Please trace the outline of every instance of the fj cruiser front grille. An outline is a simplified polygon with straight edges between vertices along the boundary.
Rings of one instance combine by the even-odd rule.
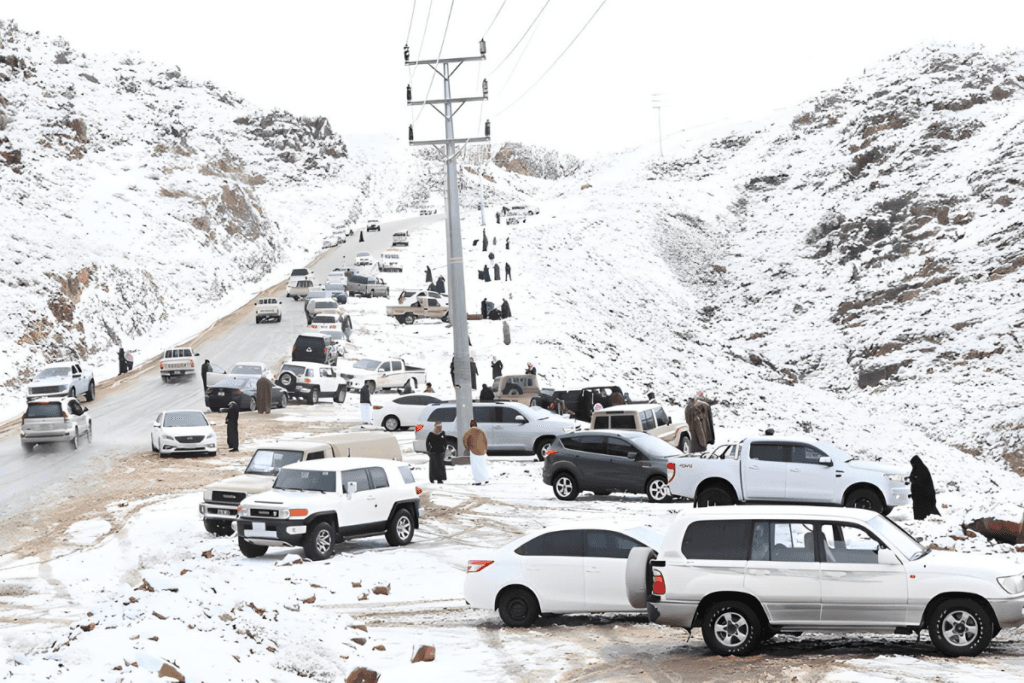
[[[275,518],[278,516],[278,512],[276,510],[260,509],[251,509],[251,516],[256,517],[266,517]]]
[[[212,500],[215,502],[230,503],[236,503],[242,500],[246,497],[246,494],[241,492],[219,491],[214,491],[212,495]]]

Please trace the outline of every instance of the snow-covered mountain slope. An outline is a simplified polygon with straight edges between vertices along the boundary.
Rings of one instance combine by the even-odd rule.
[[[43,362],[72,357],[107,366],[119,344],[135,350],[175,329],[206,324],[267,283],[280,279],[292,265],[307,262],[319,249],[325,235],[364,216],[391,213],[417,167],[398,140],[358,139],[346,145],[324,118],[301,118],[282,111],[264,112],[210,83],[193,83],[178,70],[136,59],[78,53],[64,42],[21,32],[11,23],[0,23],[0,260],[0,327],[5,338],[19,342],[0,346],[0,400],[16,401],[21,381]]]

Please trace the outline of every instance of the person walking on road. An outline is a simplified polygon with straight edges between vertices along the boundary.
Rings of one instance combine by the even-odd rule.
[[[353,330],[353,326],[352,321],[350,315],[346,314],[343,318],[342,323],[342,331],[344,335],[347,343],[351,341],[351,335]]]
[[[503,367],[503,363],[494,356],[492,356],[491,369],[492,367],[492,379],[498,379],[502,375]]]
[[[442,484],[446,479],[445,452],[447,445],[447,439],[445,434],[442,429],[442,422],[439,421],[434,423],[434,429],[426,436],[426,446],[429,458],[429,465],[428,476],[430,483]]]
[[[371,421],[371,394],[369,384],[369,380],[366,380],[360,390],[360,400],[361,422],[368,425]]]
[[[505,268],[505,280],[507,281],[511,281],[511,269],[510,264],[506,261]]]
[[[273,384],[269,378],[264,375],[257,380],[256,387],[256,402],[258,412],[262,414],[271,414],[272,392]]]
[[[213,371],[212,365],[208,359],[206,359],[201,367],[201,377],[204,389],[204,393],[208,387],[207,378],[207,374]]]
[[[225,424],[226,426],[228,444],[230,452],[237,452],[239,444],[238,427],[239,405],[233,401],[229,403]]]
[[[510,306],[507,299],[503,299],[503,302],[501,306],[501,317],[503,320],[511,317]]]
[[[127,373],[128,369],[126,357],[123,347],[118,349],[119,375]]]
[[[488,483],[489,477],[487,462],[488,441],[485,433],[477,425],[476,420],[471,420],[471,426],[463,436],[462,443],[469,455],[474,486]]]

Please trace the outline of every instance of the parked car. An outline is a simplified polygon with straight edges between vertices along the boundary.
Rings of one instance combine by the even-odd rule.
[[[424,215],[431,215],[437,213],[437,208],[431,207],[423,207],[419,209],[419,215],[423,216]]]
[[[503,375],[492,381],[492,388],[496,399],[513,401],[532,406],[540,405],[541,389],[536,375],[530,374],[514,374],[512,375]]]
[[[372,266],[373,264],[372,258],[369,252],[357,252],[355,259],[355,267],[361,267]]]
[[[503,206],[501,210],[503,215],[524,216],[530,216],[541,213],[538,207],[531,205],[513,205],[511,206]]]
[[[212,427],[203,412],[195,410],[171,410],[159,413],[152,426],[151,435],[151,449],[162,457],[168,455],[204,455],[215,456],[217,452],[217,439]]]
[[[346,378],[354,390],[361,388],[366,381],[370,381],[370,389],[371,393],[381,390],[394,389],[404,389],[410,392],[414,392],[421,386],[425,386],[427,378],[425,369],[408,365],[401,359],[396,359],[385,361],[379,361],[371,359],[362,359],[351,364],[339,366],[338,370],[342,377]]]
[[[344,540],[384,534],[389,545],[399,546],[411,543],[420,518],[420,490],[408,466],[391,461],[356,458],[335,459],[289,464],[280,469],[272,490],[259,496],[259,500],[243,500],[236,526],[240,551],[249,558],[263,556],[268,547],[302,547],[308,560],[326,560],[333,554],[335,545]]]
[[[397,440],[392,436],[377,432],[322,433],[314,439],[285,441],[257,449],[242,475],[235,476],[206,486],[203,493],[204,501],[199,508],[207,531],[219,535],[228,535],[232,532],[230,524],[237,518],[238,504],[247,497],[271,490],[278,471],[285,465],[306,460],[340,457],[374,458],[401,461],[402,457]]]
[[[435,296],[422,296],[407,305],[387,306],[385,312],[388,317],[393,317],[401,324],[413,324],[419,319],[436,319],[446,323],[449,321],[449,307],[447,302]]]
[[[382,272],[403,272],[400,251],[396,249],[390,249],[380,254],[380,259],[377,264],[378,270]]]
[[[290,278],[306,277],[306,279],[312,279],[308,277],[313,275],[313,271],[306,268],[296,268],[291,271]]]
[[[559,418],[544,410],[514,403],[497,402],[493,403],[475,403],[473,407],[473,417],[488,438],[488,455],[519,455],[534,454],[538,460],[543,460],[545,452],[558,436],[575,431],[582,425],[576,421]],[[457,454],[458,442],[455,438],[456,407],[454,402],[446,402],[425,408],[417,421],[414,452],[426,453],[426,437],[435,422],[442,421],[444,431],[450,435],[445,457],[448,461]]]
[[[623,391],[619,385],[598,380],[586,384],[571,386],[563,390],[541,389],[541,396],[537,398],[536,404],[552,410],[564,409],[569,414],[580,420],[587,422],[591,420],[594,406],[599,404],[606,408],[611,406],[611,398],[614,393],[620,393],[627,403],[631,402],[629,394]]]
[[[305,313],[307,321],[307,325],[312,322],[313,317],[322,312],[336,312],[340,311],[340,305],[336,300],[329,298],[324,298],[320,299],[308,299],[305,306]]]
[[[409,232],[399,232],[393,234],[392,243],[392,247],[409,247]]]
[[[818,441],[779,436],[763,436],[745,440],[735,448],[722,451],[722,456],[714,458],[680,457],[670,462],[668,467],[669,485],[673,495],[694,500],[697,506],[722,505],[750,502],[774,502],[828,504],[869,509],[886,515],[896,506],[910,504],[909,467],[856,460],[832,444]]]
[[[599,525],[586,524],[543,529],[523,535],[495,551],[474,551],[480,559],[468,560],[464,585],[464,598],[471,607],[490,611],[497,610],[502,621],[509,627],[530,627],[541,613],[559,614],[643,611],[644,607],[635,607],[629,602],[625,585],[627,559],[632,548],[660,549],[665,535],[647,527],[624,529],[599,528]]]
[[[234,364],[227,373],[214,371],[207,373],[207,387],[211,386],[220,381],[227,378],[246,378],[251,377],[257,379],[262,376],[272,378],[273,374],[269,366],[264,363],[256,361],[247,361]]]
[[[93,435],[93,424],[87,408],[81,405],[76,397],[60,397],[29,400],[21,422],[20,439],[24,451],[31,452],[36,444],[60,442],[68,442],[73,449],[77,449],[83,436],[91,443]]]
[[[266,297],[264,298],[259,298],[255,304],[256,308],[256,324],[269,320],[273,320],[280,323],[282,319],[282,308],[280,300],[275,297]]]
[[[635,430],[644,432],[657,437],[677,448],[684,454],[690,452],[690,440],[688,430],[685,424],[674,424],[664,407],[658,404],[628,404],[606,408],[593,412],[591,420],[591,429]]]
[[[366,232],[381,231],[381,225],[379,219],[370,219],[367,223]]]
[[[242,411],[256,411],[256,394],[258,377],[244,376],[229,376],[209,386],[205,395],[205,403],[212,412],[217,412],[227,409],[232,401],[236,402]],[[272,385],[271,408],[286,408],[288,403],[288,394],[280,387]]]
[[[306,293],[305,298],[307,302],[310,300],[333,300],[333,298],[326,288],[319,286],[315,286]]]
[[[339,347],[330,336],[313,332],[298,335],[293,345],[291,360],[295,362],[306,362],[331,365],[336,364],[339,354]]]
[[[277,379],[277,384],[293,398],[303,400],[310,404],[314,404],[318,402],[321,396],[333,396],[334,402],[341,403],[345,401],[349,389],[348,382],[337,374],[334,367],[318,363],[300,362],[290,362],[283,365]]]
[[[76,361],[74,362],[58,362],[45,365],[26,386],[28,399],[38,398],[64,396],[76,397],[81,395],[86,402],[95,400],[96,389],[93,369]]]
[[[422,297],[430,297],[437,298],[439,302],[448,305],[448,299],[446,294],[439,294],[431,290],[419,289],[402,289],[396,299],[399,305],[415,301]]]
[[[166,349],[159,364],[159,368],[162,381],[166,383],[173,377],[191,378],[195,376],[196,370],[196,360],[197,352],[189,347]]]
[[[286,289],[286,296],[296,300],[303,298],[305,298],[309,291],[315,287],[313,280],[300,278],[289,282]]]
[[[329,330],[341,331],[341,316],[339,311],[322,311],[317,313],[311,320],[308,327],[311,331],[325,332]]]
[[[324,287],[328,296],[339,304],[346,304],[348,299],[347,288],[347,278],[343,281],[327,282]]]
[[[371,415],[371,423],[376,427],[381,427],[388,431],[395,431],[405,428],[414,428],[425,406],[440,404],[442,400],[434,394],[422,393],[401,395],[393,398],[388,398],[378,395],[374,397]]]
[[[352,296],[371,297],[378,297],[382,296],[388,299],[390,290],[387,284],[380,278],[372,276],[355,274],[351,276],[348,280],[346,287],[347,292]]]
[[[336,268],[328,273],[326,277],[325,283],[337,283],[346,284],[349,272],[340,268]]]
[[[743,656],[776,634],[823,630],[832,631],[918,633],[927,630],[935,647],[946,656],[972,656],[981,653],[1001,629],[1024,625],[1024,578],[1020,564],[991,556],[930,550],[889,519],[869,510],[786,506],[713,507],[681,513],[673,521],[658,552],[643,548],[632,550],[627,563],[626,584],[631,606],[646,607],[651,622],[690,629],[701,627],[705,644],[716,654]]]

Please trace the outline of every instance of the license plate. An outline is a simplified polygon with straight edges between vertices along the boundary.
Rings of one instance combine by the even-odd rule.
[[[266,524],[261,522],[254,522],[252,526],[252,530],[256,532],[266,532]]]

